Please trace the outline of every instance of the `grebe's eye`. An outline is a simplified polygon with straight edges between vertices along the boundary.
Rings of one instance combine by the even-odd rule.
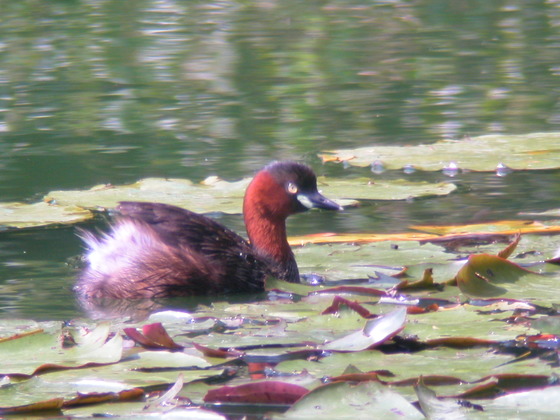
[[[287,191],[292,194],[296,194],[298,192],[298,188],[295,184],[290,182],[287,186]]]

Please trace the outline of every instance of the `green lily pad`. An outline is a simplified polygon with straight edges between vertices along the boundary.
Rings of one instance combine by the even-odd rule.
[[[411,404],[399,394],[386,387],[374,382],[364,382],[356,384],[352,384],[345,382],[338,382],[319,387],[309,393],[297,402],[285,414],[273,417],[280,419],[315,419],[319,418],[354,419],[352,420],[377,418],[390,419],[424,419],[423,415]]]
[[[382,343],[395,335],[403,329],[406,319],[406,308],[399,308],[383,316],[373,319],[367,321],[363,329],[358,330],[337,339],[324,344],[322,348],[326,350],[347,352],[364,350]]]
[[[89,209],[114,208],[119,201],[146,201],[172,204],[202,213],[218,211],[226,213],[241,213],[243,196],[250,181],[248,178],[235,182],[229,182],[213,177],[198,185],[183,179],[166,179],[150,178],[141,180],[133,184],[119,186],[103,185],[94,187],[89,190],[53,191],[47,194],[45,200],[51,203],[63,206],[73,205]],[[319,178],[319,189],[330,198],[347,198],[335,201],[342,205],[355,205],[357,199],[401,200],[413,197],[432,195],[447,195],[457,188],[454,184],[446,183],[407,182],[402,180],[374,183],[365,178],[346,180]]]
[[[521,170],[552,169],[560,167],[560,132],[536,133],[522,135],[489,135],[459,140],[444,140],[431,144],[425,144],[414,146],[372,146],[353,149],[345,149],[329,151],[319,155],[325,161],[345,161],[354,166],[367,166],[375,162],[380,162],[388,169],[400,169],[408,165],[412,165],[418,169],[429,171],[437,171],[441,170],[453,161],[459,169],[478,171],[495,171],[498,165],[503,164],[512,169]]]
[[[2,362],[0,369],[0,374],[17,374],[30,375],[55,368],[72,368],[92,364],[102,364],[118,362],[122,355],[122,336],[116,335],[108,341],[109,329],[108,324],[102,324],[94,330],[82,336],[75,336],[78,345],[66,349],[62,348],[61,337],[61,331],[58,335],[51,332],[40,332],[30,335],[18,336],[0,343],[0,358]]]
[[[145,201],[165,203],[175,205],[201,213],[206,213],[218,211],[231,214],[241,213],[243,196],[251,179],[247,178],[234,182],[228,182],[215,177],[211,177],[199,184],[183,179],[147,178],[132,184],[118,186],[108,185],[99,185],[86,190],[52,191],[46,195],[43,202],[30,204],[20,203],[0,203],[0,227],[21,228],[82,222],[93,217],[91,210],[115,208],[119,201]],[[375,182],[367,178],[361,178],[349,180],[331,179],[320,177],[317,182],[319,187],[328,197],[335,197],[337,202],[343,206],[356,205],[358,199],[379,200],[402,200],[415,197],[448,195],[457,188],[451,183],[410,182],[403,180]]]
[[[466,409],[461,407],[457,401],[437,398],[436,393],[425,385],[422,380],[414,387],[421,407],[427,418],[432,419],[450,419],[457,420],[466,419],[465,413]]]
[[[496,416],[492,418],[536,418],[544,420],[552,420],[557,418],[560,411],[560,387],[556,386],[548,388],[515,393],[499,397],[485,405],[485,410]]]
[[[221,211],[227,213],[240,213],[245,190],[251,179],[245,179],[235,182],[228,182],[212,177],[200,184],[194,184],[191,180],[179,179],[147,178],[131,184],[118,186],[108,185],[100,185],[87,190],[52,191],[46,195],[45,200],[60,205],[73,205],[89,209],[113,208],[121,201],[145,201],[165,203],[187,208],[193,211],[202,213],[216,211]]]
[[[498,296],[507,293],[507,288],[496,285],[501,284],[513,283],[518,279],[531,273],[518,265],[500,257],[487,254],[476,254],[470,256],[467,262],[461,269],[456,276],[457,284],[462,291],[467,294],[477,296]]]
[[[80,222],[93,218],[93,214],[88,210],[71,204],[62,206],[52,205],[45,202],[41,202],[29,204],[14,202],[8,203],[0,203],[0,227],[24,228],[42,226],[56,224],[68,224]]]

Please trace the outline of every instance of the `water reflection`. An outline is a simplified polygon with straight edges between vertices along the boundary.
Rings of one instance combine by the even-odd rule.
[[[203,177],[202,172],[222,170],[224,175],[241,176],[248,167],[259,166],[274,157],[288,157],[332,147],[375,143],[433,141],[441,137],[484,134],[493,131],[513,133],[559,129],[556,48],[560,19],[555,3],[533,3],[520,7],[517,2],[481,2],[470,8],[467,1],[373,2],[359,7],[349,2],[316,3],[286,2],[213,3],[140,1],[124,6],[118,1],[86,2],[77,10],[71,3],[45,3],[39,8],[27,1],[4,5],[4,24],[0,37],[2,68],[0,72],[0,125],[2,131],[18,136],[46,132],[47,143],[35,139],[27,154],[46,146],[47,154],[82,137],[91,143],[105,143],[107,130],[116,147],[124,146],[130,134],[151,165],[166,170],[171,163],[210,169],[188,169]],[[95,174],[79,174],[85,184],[95,184]],[[10,154],[2,154],[2,164],[13,167]],[[83,156],[87,160],[98,159],[94,153]],[[176,153],[189,153],[178,162]]]

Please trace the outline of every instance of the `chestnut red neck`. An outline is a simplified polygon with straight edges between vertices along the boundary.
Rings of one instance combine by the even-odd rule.
[[[260,254],[283,266],[295,264],[294,256],[287,241],[286,226],[286,219],[292,212],[291,199],[287,195],[283,185],[279,184],[275,178],[267,171],[263,170],[257,174],[247,189],[244,200],[243,209],[245,223],[248,235],[254,249]]]
[[[286,230],[286,219],[289,215],[307,210],[314,207],[330,210],[340,210],[341,206],[318,193],[316,177],[312,169],[305,165],[295,162],[285,161],[271,163],[258,173],[248,187],[245,196],[243,209],[247,232],[253,247],[257,253],[271,261],[270,268],[273,274],[280,278],[292,282],[299,282],[299,275],[295,258],[287,241]]]

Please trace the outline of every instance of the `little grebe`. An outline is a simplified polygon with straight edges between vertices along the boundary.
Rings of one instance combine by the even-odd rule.
[[[271,163],[258,172],[247,188],[243,205],[244,219],[250,242],[208,217],[177,207],[159,203],[137,202],[121,202],[117,208],[120,214],[111,231],[99,238],[88,232],[80,233],[88,247],[87,266],[81,274],[75,288],[80,297],[87,299],[110,298],[141,298],[249,292],[263,292],[266,278],[271,276],[291,282],[299,282],[299,271],[293,253],[287,241],[285,220],[288,216],[314,207],[340,211],[340,206],[322,195],[317,191],[316,177],[311,168],[296,162],[282,161]]]

